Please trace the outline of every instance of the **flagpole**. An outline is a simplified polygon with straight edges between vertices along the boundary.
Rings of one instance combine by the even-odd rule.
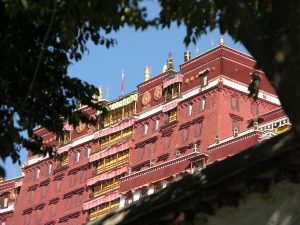
[[[122,68],[122,76],[121,89],[121,96],[123,96],[124,90],[124,72]]]

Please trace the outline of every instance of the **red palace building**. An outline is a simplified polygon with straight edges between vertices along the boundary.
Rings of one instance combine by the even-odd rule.
[[[99,120],[96,126],[80,123],[75,129],[66,123],[64,134],[60,138],[43,128],[36,129],[35,134],[43,138],[44,144],[54,146],[59,157],[54,159],[28,153],[28,161],[22,169],[24,176],[13,180],[0,182],[1,202],[0,216],[2,224],[35,225],[67,224],[72,225],[84,224],[117,209],[158,191],[187,174],[195,173],[212,164],[238,153],[259,142],[290,129],[291,125],[281,107],[275,92],[262,71],[254,69],[255,61],[252,57],[225,46],[222,39],[219,46],[191,60],[189,51],[185,52],[184,63],[180,65],[180,71],[174,70],[172,57],[169,57],[163,73],[150,79],[150,67],[145,67],[144,82],[138,85],[138,90],[112,101],[102,100],[102,92],[100,88],[98,101],[105,104],[108,113],[103,116],[98,112],[85,106],[77,107],[84,113]],[[255,76],[256,84],[259,89],[258,97],[256,101],[248,97],[248,85]],[[14,198],[7,197],[14,190]]]

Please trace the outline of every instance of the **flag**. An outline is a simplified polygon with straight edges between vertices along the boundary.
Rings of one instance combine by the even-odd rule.
[[[124,72],[122,69],[122,76],[121,89],[121,95],[123,95],[124,89]]]

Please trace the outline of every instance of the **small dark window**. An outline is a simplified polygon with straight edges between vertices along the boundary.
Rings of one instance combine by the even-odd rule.
[[[85,152],[85,156],[87,159],[90,155],[91,153],[91,149],[92,148],[88,147]]]
[[[47,186],[42,186],[40,189],[40,196],[41,194],[40,198],[42,199],[45,199],[47,195]]]
[[[159,127],[159,122],[160,122],[157,118],[154,123],[153,130],[153,132],[157,131]]]
[[[55,188],[56,192],[57,193],[61,191],[62,184],[62,180],[57,180],[56,183],[56,190]]]
[[[71,174],[70,176],[69,174],[69,187],[73,187],[75,184],[75,174]]]
[[[190,116],[192,115],[192,113],[193,105],[191,104],[189,104],[187,108],[187,114],[185,115]]]
[[[9,200],[8,195],[5,195],[1,196],[1,209],[7,208],[8,206],[8,202]]]
[[[170,136],[165,136],[164,141],[164,151],[170,147],[171,140],[171,136],[169,135]]]
[[[240,132],[240,124],[239,123],[240,121],[233,119],[232,122],[232,133],[235,134],[236,132]]]
[[[34,190],[30,190],[28,193],[28,202],[31,203],[34,201],[35,197],[35,195]]]
[[[138,161],[142,161],[144,157],[145,149],[146,146],[145,146],[138,148],[138,152],[139,150],[138,155]]]
[[[200,137],[202,129],[202,123],[196,123],[195,126],[195,137]]]
[[[200,76],[201,87],[203,88],[204,87],[208,85],[208,74],[206,71],[204,74]]]
[[[51,204],[51,209],[49,215],[51,217],[56,215],[57,207],[57,203],[53,204]]]
[[[231,109],[235,111],[239,111],[239,98],[236,96],[231,96]]]
[[[80,176],[80,183],[81,183],[85,182],[86,178],[86,170],[82,170]]]
[[[143,129],[143,134],[144,136],[147,135],[148,131],[148,124],[144,124]]]
[[[188,142],[187,141],[188,139],[189,127],[182,129],[182,143]]]
[[[199,105],[199,110],[200,112],[205,110],[206,104],[206,99],[204,98],[200,100]]]

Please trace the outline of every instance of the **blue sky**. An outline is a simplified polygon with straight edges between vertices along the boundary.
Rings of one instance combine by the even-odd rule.
[[[185,31],[184,27],[171,26],[171,28],[163,30],[151,29],[141,32],[127,27],[117,33],[113,33],[108,36],[118,39],[118,44],[114,47],[107,49],[103,46],[95,46],[91,43],[88,43],[89,53],[85,54],[80,62],[73,62],[68,71],[69,76],[78,78],[94,85],[103,87],[103,92],[105,99],[108,93],[108,100],[116,99],[121,94],[121,73],[124,69],[125,79],[125,83],[124,94],[128,93],[137,89],[136,85],[143,81],[144,71],[145,66],[149,65],[152,71],[151,77],[158,75],[162,72],[162,68],[166,61],[169,53],[172,53],[174,61],[175,69],[179,70],[179,65],[183,63],[183,59],[185,47],[183,41],[185,35]],[[197,47],[199,49],[198,54],[202,54],[219,44],[220,34],[218,30],[216,30],[203,36],[197,41],[197,46],[193,45],[189,47],[192,57],[195,57]],[[21,175],[19,164],[12,164],[10,158],[5,161],[6,179]],[[247,53],[246,49],[239,43],[235,43],[226,33],[224,36],[225,45],[238,50],[242,52]],[[27,154],[25,150],[21,150],[21,161],[27,161]]]

